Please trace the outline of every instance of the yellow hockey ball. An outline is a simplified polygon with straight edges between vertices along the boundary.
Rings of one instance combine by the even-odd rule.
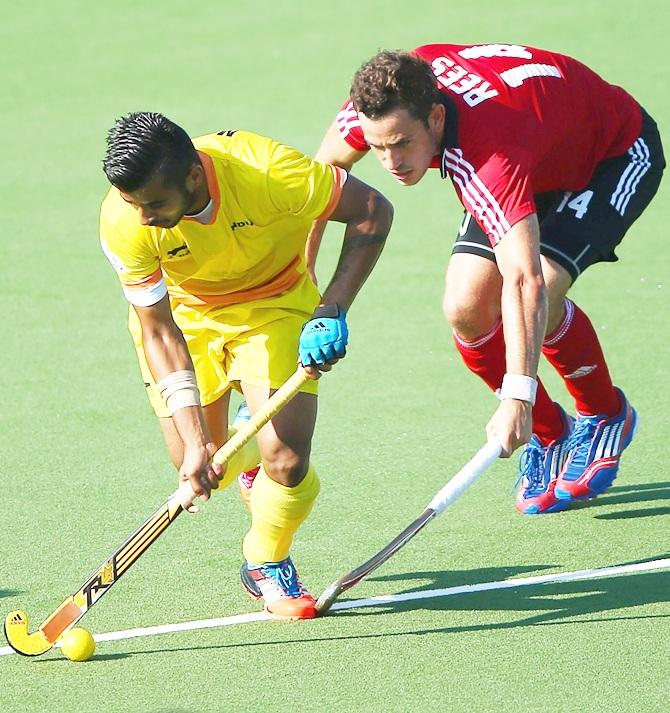
[[[83,628],[72,628],[63,635],[60,640],[62,653],[70,660],[80,662],[89,660],[92,657],[95,650],[95,642],[91,633],[87,630]]]

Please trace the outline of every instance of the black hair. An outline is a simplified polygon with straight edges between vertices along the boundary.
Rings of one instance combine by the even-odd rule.
[[[183,129],[158,112],[134,112],[119,118],[109,132],[107,138],[107,149],[103,164],[104,172],[111,183],[122,191],[129,193],[139,189],[158,173],[162,174],[167,182],[182,186],[193,164],[198,162],[197,153],[189,136]]]

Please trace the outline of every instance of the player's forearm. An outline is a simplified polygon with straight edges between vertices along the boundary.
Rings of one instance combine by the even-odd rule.
[[[175,326],[171,328],[154,329],[143,331],[143,343],[146,360],[157,385],[163,383],[165,379],[178,372],[194,372],[193,364],[181,331]],[[172,420],[185,446],[202,447],[210,440],[208,436],[203,414],[200,405],[189,405],[177,409],[172,414]]]
[[[535,279],[521,277],[517,280],[508,281],[504,284],[502,294],[502,313],[506,350],[506,369],[508,373],[536,377],[543,338],[546,329],[547,309],[546,288]]]
[[[177,371],[194,369],[192,361],[181,332],[177,328],[176,331],[169,330],[152,331],[148,333],[143,330],[142,336],[144,350],[148,366],[157,384],[170,373]]]
[[[341,254],[334,274],[322,297],[322,303],[326,305],[336,303],[345,310],[349,309],[355,297],[374,267],[382,251],[392,223],[393,209],[389,201],[376,191],[370,190],[366,204],[365,216],[352,218],[347,222]]]
[[[514,225],[502,242],[507,244],[502,251],[497,249],[496,253],[503,278],[501,301],[501,307],[506,348],[506,373],[536,377],[542,343],[545,335],[548,310],[547,293],[541,271],[539,259],[539,229],[534,215]]]

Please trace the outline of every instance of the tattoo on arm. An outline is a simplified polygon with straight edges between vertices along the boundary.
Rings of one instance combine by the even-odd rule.
[[[354,235],[347,238],[344,242],[342,253],[343,254],[347,253],[355,249],[379,244],[385,242],[387,235],[374,234],[366,234]]]
[[[354,235],[346,238],[343,244],[341,252],[335,272],[335,275],[341,275],[348,272],[353,266],[348,260],[351,254],[358,250],[370,248],[378,245],[380,250],[386,239],[386,235],[376,234],[364,234]],[[375,250],[375,257],[378,253]]]

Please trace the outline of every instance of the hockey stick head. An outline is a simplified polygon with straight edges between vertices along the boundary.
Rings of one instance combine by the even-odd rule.
[[[10,646],[18,653],[25,656],[37,656],[46,652],[52,648],[55,642],[50,642],[41,630],[29,634],[29,623],[27,613],[20,610],[16,610],[11,612],[6,616],[4,624],[5,635]]]
[[[433,498],[421,515],[386,546],[366,562],[334,582],[326,589],[316,602],[317,615],[323,615],[329,610],[339,595],[366,577],[389,559],[408,542],[433,518],[458,499],[500,455],[502,451],[501,445],[495,441],[489,441]]]
[[[318,616],[321,616],[327,613],[331,607],[343,590],[339,587],[339,580],[330,585],[319,597],[316,603],[315,608]]]
[[[423,513],[386,546],[363,564],[338,579],[328,586],[318,599],[315,606],[318,616],[326,614],[337,598],[344,592],[356,585],[388,560],[423,528],[436,514],[432,509],[426,509]]]

